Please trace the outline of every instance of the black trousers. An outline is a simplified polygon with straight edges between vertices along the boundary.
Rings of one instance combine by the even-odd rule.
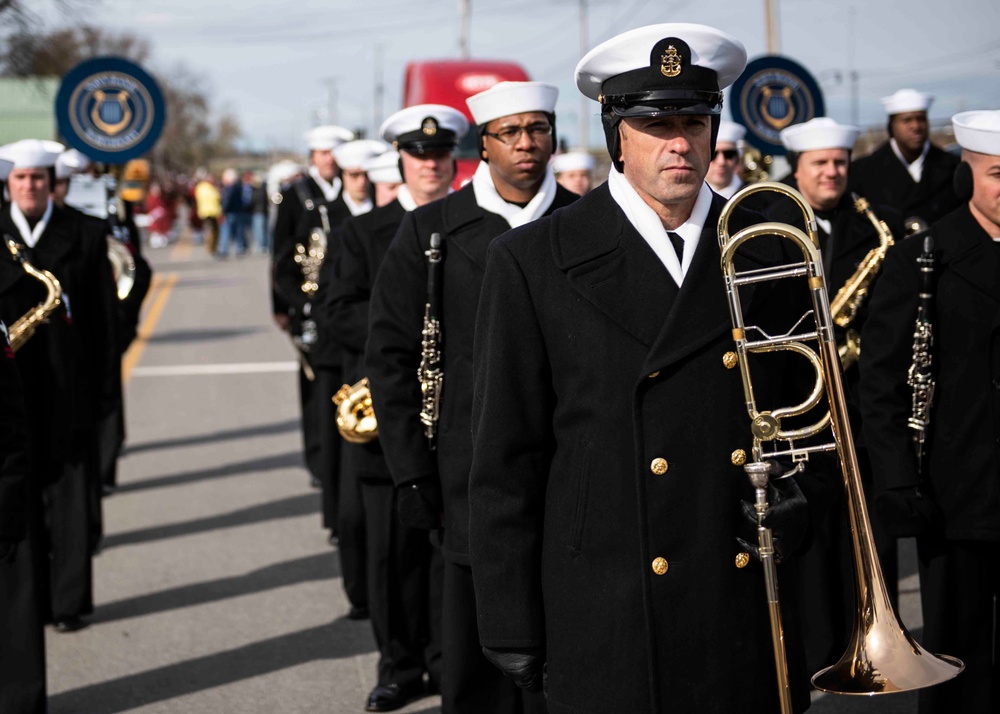
[[[39,494],[34,493],[29,505],[31,509],[28,516],[28,537],[19,544],[13,558],[0,563],[0,712],[14,714],[42,714],[46,712],[46,681],[44,635],[44,610],[42,594],[39,588],[41,580],[38,566],[42,559],[37,556],[38,545],[44,540]]]
[[[543,695],[526,692],[518,687],[483,656],[478,633],[475,596],[471,568],[444,560],[442,708],[442,714],[540,714],[546,711]]]
[[[930,652],[955,656],[964,661],[965,669],[956,679],[920,692],[918,708],[919,714],[988,713],[1000,711],[1000,664],[997,639],[1000,632],[997,622],[997,599],[1000,595],[1000,553],[995,542],[947,541],[938,536],[923,536],[917,538],[924,629],[922,643]]]
[[[365,508],[367,529],[369,604],[372,625],[379,650],[378,685],[398,684],[405,687],[421,680],[428,667],[427,662],[434,656],[428,650],[433,640],[431,633],[430,578],[434,551],[430,544],[427,531],[410,528],[400,521],[397,514],[394,488],[391,482],[364,481],[361,485]]]
[[[66,462],[40,462],[37,482],[46,484],[42,489],[40,506],[44,524],[39,546],[35,553],[42,584],[43,601],[49,608],[48,614],[53,621],[89,614],[93,611],[90,503],[90,485],[85,450],[80,450],[76,458]]]
[[[370,607],[368,576],[368,557],[366,511],[366,506],[362,493],[362,487],[354,457],[360,447],[355,444],[344,443],[341,447],[341,467],[339,471],[339,496],[337,500],[338,511],[337,515],[338,549],[341,565],[342,578],[345,591],[352,606],[358,608]]]
[[[308,380],[300,368],[300,396],[302,401],[304,456],[307,469],[321,483],[323,527],[336,532],[338,519],[338,505],[342,440],[336,429],[336,408],[332,401],[333,394],[341,387],[341,369],[314,367],[315,381]]]

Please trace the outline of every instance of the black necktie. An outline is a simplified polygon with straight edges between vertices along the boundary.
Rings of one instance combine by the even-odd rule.
[[[668,232],[667,235],[671,242],[678,258],[679,264],[683,266],[684,246],[684,238],[673,232]]]

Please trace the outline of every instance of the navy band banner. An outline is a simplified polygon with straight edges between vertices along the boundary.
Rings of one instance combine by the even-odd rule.
[[[68,145],[80,151],[92,160],[113,164],[123,164],[148,152],[155,144],[162,132],[166,116],[166,106],[161,90],[153,77],[135,63],[120,57],[105,56],[87,60],[77,65],[64,76],[56,98],[55,109],[60,133]]]
[[[789,126],[826,115],[822,93],[814,77],[801,65],[787,57],[772,55],[752,60],[731,88],[730,104],[733,120],[747,128],[746,140],[753,146],[766,154],[782,155],[786,153],[779,136],[781,130]]]

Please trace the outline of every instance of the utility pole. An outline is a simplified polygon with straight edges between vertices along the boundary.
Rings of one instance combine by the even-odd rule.
[[[849,7],[848,30],[849,35],[848,42],[848,73],[851,85],[851,123],[855,126],[860,126],[859,121],[859,75],[855,65],[855,52],[856,40],[855,23],[857,11],[855,6]]]
[[[767,50],[769,55],[777,55],[780,51],[780,42],[778,21],[775,4],[777,0],[765,0],[765,26],[767,42]]]
[[[375,49],[375,74],[374,79],[375,95],[373,105],[373,136],[378,137],[378,132],[383,120],[385,87],[383,73],[383,51],[384,49],[382,44],[376,44]]]
[[[581,94],[580,99],[579,134],[579,146],[584,150],[589,150],[590,146],[589,139],[589,100]],[[580,28],[580,59],[588,52],[589,39],[587,4],[587,0],[580,0],[579,22]]]
[[[326,123],[331,124],[335,122],[337,117],[337,77],[329,77],[322,80],[327,89]]]
[[[460,43],[460,52],[462,59],[469,59],[470,55],[470,22],[471,8],[470,6],[471,0],[459,0],[459,7],[461,18]]]

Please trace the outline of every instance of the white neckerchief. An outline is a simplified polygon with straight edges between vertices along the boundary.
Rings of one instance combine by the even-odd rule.
[[[899,149],[896,140],[890,137],[890,145],[893,152],[907,170],[915,182],[919,183],[921,179],[925,160],[930,148],[930,141],[926,142],[919,157],[910,163],[905,159]]]
[[[11,202],[11,218],[13,222],[18,229],[25,244],[30,248],[34,248],[45,229],[53,211],[53,201],[49,198],[46,210],[38,222],[33,229],[30,228],[27,220],[23,213],[16,203]]]
[[[638,194],[622,173],[612,167],[609,173],[608,185],[613,200],[619,205],[631,224],[647,242],[659,258],[679,287],[691,264],[711,207],[713,192],[707,183],[703,182],[688,220],[672,232],[678,234],[684,241],[683,261],[679,262],[675,251],[657,214]]]
[[[357,216],[371,211],[373,207],[372,201],[366,197],[366,199],[360,203],[356,203],[346,191],[343,195],[344,201],[352,215],[353,216]]]
[[[713,189],[718,194],[727,199],[731,198],[742,185],[742,180],[739,175],[734,173],[734,176],[729,184],[721,189]]]
[[[530,223],[545,213],[551,205],[555,196],[557,184],[551,168],[546,168],[544,178],[538,191],[528,204],[523,208],[507,202],[497,192],[491,175],[488,163],[481,161],[472,179],[473,188],[477,203],[481,208],[501,216],[514,228]]]
[[[318,170],[315,166],[311,166],[309,170],[309,174],[315,181],[322,191],[327,202],[332,202],[337,198],[341,191],[342,187],[342,183],[340,178],[335,176],[332,183],[328,182],[320,175]]]
[[[408,212],[412,211],[417,208],[417,205],[406,185],[404,184],[399,187],[396,198],[402,207]]]

